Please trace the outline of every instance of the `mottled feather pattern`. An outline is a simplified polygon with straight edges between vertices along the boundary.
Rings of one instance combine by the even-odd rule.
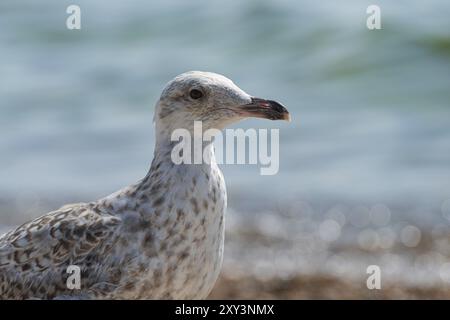
[[[170,155],[166,152],[161,156],[157,155],[147,176],[141,181],[94,203],[67,205],[23,225],[0,238],[0,297],[9,299],[98,298],[110,299],[123,298],[144,299],[165,298],[204,298],[209,293],[220,269],[223,250],[223,214],[226,208],[226,198],[216,196],[224,193],[225,187],[222,175],[216,165],[174,165],[163,158]],[[82,269],[81,290],[69,290],[66,285],[68,275],[66,271],[69,265],[77,265]]]
[[[19,288],[34,288],[38,290],[41,285],[47,286],[48,279],[62,279],[66,277],[66,270],[69,265],[83,265],[86,258],[93,250],[107,251],[104,240],[112,236],[120,222],[119,218],[94,212],[88,204],[77,204],[75,205],[67,205],[56,211],[49,213],[19,227],[0,238],[0,297],[15,298],[10,295]],[[58,292],[46,292],[46,297],[54,297]],[[60,288],[65,287],[65,281],[58,283]],[[33,298],[33,292],[29,290],[29,296],[23,298]],[[11,276],[16,277],[14,281],[7,280]],[[35,298],[41,295],[36,293]]]

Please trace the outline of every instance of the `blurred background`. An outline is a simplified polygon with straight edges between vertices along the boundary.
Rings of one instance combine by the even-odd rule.
[[[280,128],[280,170],[276,176],[261,176],[257,165],[222,165],[229,193],[225,255],[222,274],[210,298],[450,298],[450,3],[445,0],[419,1],[343,1],[335,2],[299,1],[129,1],[29,1],[1,0],[0,9],[0,233],[69,202],[90,201],[104,196],[143,177],[149,168],[153,152],[153,106],[166,82],[179,73],[190,70],[214,71],[225,75],[250,94],[275,99],[287,106],[293,118],[291,123],[250,120],[234,126],[244,128]],[[68,30],[66,9],[71,3],[81,6],[81,30]],[[382,30],[368,30],[366,8],[372,4],[380,5]],[[368,265],[378,265],[381,270],[381,290],[369,290],[366,286]]]

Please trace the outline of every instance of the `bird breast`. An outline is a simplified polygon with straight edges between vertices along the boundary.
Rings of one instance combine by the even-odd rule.
[[[146,201],[137,201],[137,208],[125,210],[122,216],[123,224],[123,235],[116,248],[118,252],[130,252],[127,261],[122,256],[120,264],[126,267],[126,272],[133,283],[122,282],[115,294],[123,298],[137,298],[196,299],[205,298],[211,290],[219,274],[222,262],[224,239],[224,217],[227,199],[225,185],[222,173],[214,162],[209,165],[186,165],[172,166],[168,169],[160,168],[165,175],[160,176],[156,170],[147,186],[133,192],[133,196]]]

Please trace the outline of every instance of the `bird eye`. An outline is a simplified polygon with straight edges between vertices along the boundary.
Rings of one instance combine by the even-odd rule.
[[[190,97],[193,99],[200,99],[203,95],[202,91],[201,91],[197,89],[192,89],[190,92]]]

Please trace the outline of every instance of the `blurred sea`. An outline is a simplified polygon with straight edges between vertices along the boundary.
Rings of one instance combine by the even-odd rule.
[[[66,9],[73,1],[28,1],[2,0],[0,4],[0,191],[0,229],[21,223],[67,202],[88,201],[104,196],[143,177],[148,170],[153,152],[153,106],[166,82],[179,73],[190,70],[212,71],[226,75],[250,94],[279,100],[290,109],[293,121],[289,123],[249,120],[234,127],[280,128],[280,172],[273,176],[260,176],[258,166],[222,165],[228,188],[230,211],[225,265],[231,266],[245,255],[249,268],[258,272],[295,272],[323,268],[335,271],[347,263],[359,274],[364,273],[362,266],[375,262],[395,265],[393,276],[405,274],[404,267],[410,267],[413,280],[441,279],[450,251],[446,245],[425,247],[434,258],[421,257],[416,251],[429,238],[432,243],[446,233],[450,217],[450,97],[450,3],[445,0],[419,1],[377,1],[382,13],[382,30],[370,31],[366,28],[366,9],[373,1],[230,1],[213,3],[205,1],[98,1],[76,0],[82,11],[82,30],[73,32],[65,28]],[[347,250],[353,245],[362,252],[347,257]],[[434,270],[417,277],[424,270]]]

